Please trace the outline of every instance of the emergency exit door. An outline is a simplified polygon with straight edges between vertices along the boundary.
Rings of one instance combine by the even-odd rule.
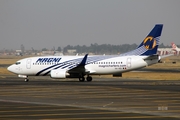
[[[27,61],[26,65],[27,69],[30,69],[31,67],[31,59],[27,59]]]
[[[131,58],[127,58],[127,68],[131,68]]]

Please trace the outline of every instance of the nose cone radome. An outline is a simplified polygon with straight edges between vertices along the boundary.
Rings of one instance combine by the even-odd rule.
[[[15,69],[13,65],[12,65],[8,67],[7,70],[13,73],[15,73]]]

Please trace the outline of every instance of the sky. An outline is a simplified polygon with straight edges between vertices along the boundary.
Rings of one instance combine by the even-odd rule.
[[[0,0],[0,50],[7,49],[19,49],[22,44],[24,45],[25,49],[29,49],[33,48],[39,50],[43,48],[47,48],[49,49],[61,47],[62,48],[68,45],[84,45],[89,46],[92,44],[96,43],[100,45],[105,44],[119,45],[124,44],[135,44],[139,45],[142,41],[147,35],[154,26],[156,24],[164,24],[163,30],[160,42],[166,45],[171,45],[171,41],[179,45],[180,43],[179,34],[180,36],[180,0]]]

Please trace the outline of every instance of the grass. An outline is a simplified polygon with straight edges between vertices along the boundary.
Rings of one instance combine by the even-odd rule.
[[[1,67],[0,68],[0,76],[5,75],[14,75],[14,74],[8,71],[7,68]]]
[[[172,73],[158,72],[154,73],[156,72],[128,72],[123,74],[123,78],[127,78],[129,79],[131,78],[134,79],[132,78],[136,79],[151,80],[180,80],[180,73]]]
[[[7,65],[12,64],[16,62],[18,59],[0,59],[0,64],[1,64],[4,65],[2,64]]]
[[[0,60],[0,64],[6,64],[4,65],[8,64],[12,64],[19,60],[24,58],[28,56],[18,57],[20,56],[10,56],[2,57],[1,55]]]

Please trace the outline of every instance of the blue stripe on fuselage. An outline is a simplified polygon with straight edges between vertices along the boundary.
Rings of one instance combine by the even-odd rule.
[[[78,65],[74,63],[80,63],[82,60],[82,58],[77,58],[79,59],[68,60],[70,61],[65,61],[61,63],[59,63],[55,65],[53,65],[42,70],[37,73],[36,76],[40,76],[39,75],[47,70],[49,70],[47,72],[43,74],[44,76],[48,74],[52,69],[50,68],[57,67],[53,69],[57,69],[61,67],[63,68],[61,69],[64,69],[68,67],[68,70],[73,68],[77,66]],[[88,57],[86,63],[86,64],[99,61],[115,57],[120,57],[118,56],[90,56],[92,57]],[[74,64],[67,64],[68,62],[72,62]]]

